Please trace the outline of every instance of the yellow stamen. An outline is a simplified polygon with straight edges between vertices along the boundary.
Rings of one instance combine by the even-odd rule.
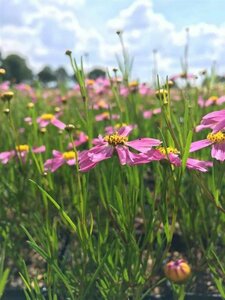
[[[73,151],[68,151],[63,153],[63,157],[65,160],[69,160],[77,158],[76,157],[76,153]]]
[[[28,152],[29,150],[29,146],[25,144],[24,145],[20,145],[16,146],[16,151],[19,152]]]
[[[52,114],[42,114],[41,119],[48,121],[51,121],[54,117],[54,115]]]
[[[119,145],[123,145],[128,141],[128,137],[123,136],[119,135],[118,135],[117,131],[116,133],[110,135],[106,135],[104,138],[104,141],[108,142],[111,145],[115,146]]]
[[[218,132],[214,134],[215,133],[210,133],[207,135],[207,139],[212,142],[215,143],[224,143],[225,141],[225,133],[222,132],[220,131]]]
[[[176,148],[170,147],[165,148],[167,147],[157,147],[156,149],[160,151],[162,155],[163,154],[164,155],[172,153],[174,154],[178,154],[180,153]]]

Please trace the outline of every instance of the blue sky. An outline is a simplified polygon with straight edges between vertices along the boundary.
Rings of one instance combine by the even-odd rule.
[[[134,56],[133,79],[151,80],[153,66],[152,53],[153,49],[157,49],[157,56],[158,72],[162,77],[180,72],[180,60],[182,56],[186,38],[185,28],[189,26],[190,34],[189,63],[191,72],[197,72],[205,68],[209,70],[214,60],[217,62],[218,73],[225,74],[225,21],[224,17],[225,5],[225,0],[108,0],[26,0],[26,2],[19,0],[0,0],[0,49],[4,56],[16,52],[25,57],[31,67],[37,72],[46,64],[56,67],[64,66],[71,72],[68,59],[64,54],[66,49],[71,49],[77,58],[87,53],[89,58],[85,66],[87,70],[95,66],[101,66],[110,69],[117,66],[115,54],[121,54],[121,48],[115,31],[121,28],[124,32],[124,40],[130,54]]]

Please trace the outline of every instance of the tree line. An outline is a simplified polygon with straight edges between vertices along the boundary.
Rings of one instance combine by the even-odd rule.
[[[40,72],[34,73],[27,65],[26,60],[17,54],[11,54],[4,58],[2,56],[0,52],[0,67],[5,69],[6,72],[3,78],[4,80],[8,80],[15,83],[26,82],[31,83],[36,80],[38,80],[44,84],[54,83],[58,83],[58,84],[67,82],[72,80],[76,81],[73,75],[68,74],[65,68],[61,66],[54,70],[51,66],[44,66]],[[97,68],[89,72],[87,75],[88,78],[95,79],[99,77],[105,77],[106,75],[105,71],[101,69]]]

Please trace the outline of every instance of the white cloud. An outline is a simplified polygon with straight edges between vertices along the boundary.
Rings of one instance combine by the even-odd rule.
[[[81,24],[85,24],[79,9],[88,9],[88,1],[82,0],[27,0],[26,5],[20,0],[0,0],[0,4],[3,9],[3,13],[0,17],[1,29],[0,35],[3,55],[17,51],[22,55],[28,57],[30,64],[36,69],[41,67],[45,64],[51,64],[56,67],[61,64],[67,65],[68,58],[64,54],[65,50],[72,49],[77,59],[86,52],[89,56],[89,66],[100,65],[107,67],[116,66],[115,53],[120,54],[122,53],[118,37],[115,32],[120,29],[124,30],[124,41],[131,55],[135,57],[134,64],[134,77],[150,78],[152,73],[152,49],[158,49],[158,70],[164,76],[180,71],[180,61],[186,41],[186,35],[185,28],[178,28],[162,14],[155,12],[151,0],[133,0],[129,7],[120,11],[118,15],[112,18],[98,30],[94,27],[86,27]],[[225,54],[225,24],[218,25],[199,22],[189,26],[190,43],[190,65],[193,69],[209,67],[213,60],[217,60],[221,68],[225,68],[224,58]],[[101,22],[101,16],[98,21]]]

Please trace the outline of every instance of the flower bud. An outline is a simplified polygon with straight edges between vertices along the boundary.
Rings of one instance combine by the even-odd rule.
[[[33,102],[29,102],[27,105],[28,110],[29,109],[32,109],[34,107],[34,103]]]
[[[66,124],[65,130],[68,132],[70,132],[74,130],[75,128],[76,127],[72,124],[68,124],[67,126]]]
[[[8,108],[6,108],[3,110],[4,114],[8,115],[10,113],[10,109]]]
[[[187,262],[186,261],[182,259],[178,259],[178,260],[169,262],[165,265],[164,270],[165,275],[171,282],[178,283],[182,283],[188,279],[190,277],[191,273],[191,269]]]
[[[65,54],[69,56],[73,53],[72,52],[71,50],[66,50]]]
[[[161,96],[166,95],[168,94],[168,91],[165,89],[160,89],[156,91],[155,94],[157,96],[163,95]]]
[[[43,127],[39,129],[39,130],[41,134],[45,134],[47,131],[46,127]]]
[[[7,71],[3,68],[0,68],[0,75],[4,75],[6,72]]]
[[[5,93],[1,94],[1,99],[4,101],[9,101],[13,98],[14,94],[14,93],[10,91],[6,91],[8,92],[3,92]]]

